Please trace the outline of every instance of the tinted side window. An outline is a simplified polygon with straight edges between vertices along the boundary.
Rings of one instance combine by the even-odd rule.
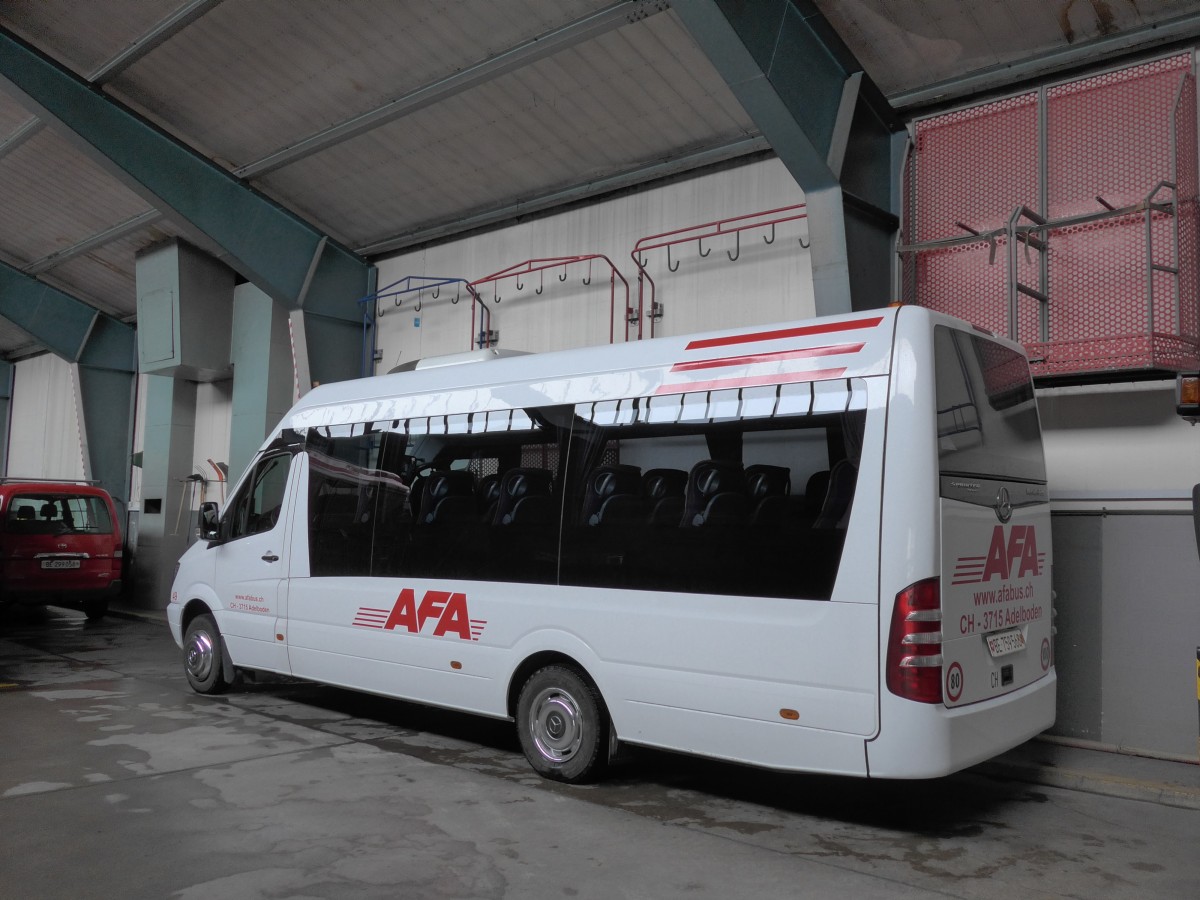
[[[291,454],[277,454],[260,460],[238,494],[231,502],[227,536],[230,540],[250,534],[271,531],[277,524],[281,511],[291,460]]]
[[[633,426],[605,430],[604,440],[616,446],[618,462],[588,469],[575,515],[563,523],[562,583],[588,586],[695,593],[827,599],[832,595],[854,498],[865,413],[856,411],[816,416],[790,416],[736,421]]]
[[[307,433],[310,570],[313,576],[421,577],[786,597],[828,598],[832,592],[853,503],[866,416],[864,383],[845,381],[804,383],[603,402],[325,427]]]
[[[408,485],[399,473],[382,467],[404,468],[403,436],[370,433],[312,442],[308,448],[309,464],[309,529],[310,571],[313,576],[354,576],[399,574],[411,523]]]

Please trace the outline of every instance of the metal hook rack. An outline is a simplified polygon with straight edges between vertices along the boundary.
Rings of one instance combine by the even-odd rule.
[[[469,287],[474,290],[487,283],[492,283],[494,287],[494,302],[499,303],[498,283],[504,279],[513,278],[519,291],[525,287],[522,277],[538,272],[540,282],[534,293],[541,295],[545,287],[544,274],[546,270],[562,270],[558,277],[559,282],[566,282],[568,266],[588,262],[588,271],[582,282],[584,286],[591,286],[593,278],[593,265],[598,259],[610,269],[609,283],[610,289],[610,344],[615,340],[614,319],[618,279],[624,287],[626,318],[634,314],[630,307],[629,283],[608,257],[602,254],[586,254],[571,257],[542,258],[527,260],[470,282]]]
[[[770,228],[770,236],[763,235],[764,244],[773,245],[777,236],[776,228],[778,224],[807,218],[806,205],[798,204],[691,226],[644,237],[637,241],[630,255],[638,271],[638,294],[637,311],[630,318],[630,324],[638,324],[638,339],[643,336],[641,310],[649,310],[650,336],[654,337],[654,324],[662,318],[662,303],[655,300],[656,284],[647,269],[647,252],[653,250],[666,248],[668,272],[675,273],[682,262],[672,256],[672,248],[679,244],[696,242],[699,258],[706,258],[712,253],[712,247],[704,247],[704,240],[732,233],[735,237],[735,249],[726,253],[730,261],[737,261],[741,255],[740,232],[755,228]],[[802,248],[808,249],[811,245],[801,236],[799,240]],[[649,285],[647,297],[645,284]]]
[[[396,280],[373,293],[356,300],[362,310],[363,330],[363,347],[361,373],[365,376],[372,373],[375,351],[375,338],[374,319],[384,317],[387,308],[379,306],[380,300],[393,299],[393,309],[400,309],[409,295],[415,293],[417,297],[413,312],[423,311],[423,290],[430,289],[433,300],[440,299],[440,287],[452,284],[457,285],[456,296],[449,302],[456,305],[461,298],[461,292],[464,286],[477,304],[482,305],[482,301],[471,287],[470,282],[465,278],[442,276],[410,275]],[[472,304],[472,333],[474,330],[474,304]],[[487,315],[490,328],[490,310]],[[366,307],[367,303],[371,304],[370,311]],[[472,337],[470,347],[474,346]]]

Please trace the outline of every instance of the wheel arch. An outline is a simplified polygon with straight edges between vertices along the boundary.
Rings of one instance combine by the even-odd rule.
[[[207,614],[212,618],[217,629],[218,633],[221,656],[222,675],[228,683],[233,683],[237,670],[229,651],[227,643],[218,623],[213,609],[205,600],[198,598],[193,598],[184,605],[180,620],[180,636],[186,635],[188,627],[193,620],[199,616]]]
[[[527,655],[514,670],[509,680],[506,699],[506,711],[509,717],[515,720],[521,689],[533,674],[543,668],[553,665],[561,665],[576,671],[595,691],[599,699],[606,717],[611,721],[611,714],[599,684],[585,665],[571,655],[561,651],[545,650]]]

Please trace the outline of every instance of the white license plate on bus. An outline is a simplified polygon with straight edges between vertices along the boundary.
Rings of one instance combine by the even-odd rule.
[[[80,559],[46,559],[41,562],[41,569],[76,569],[80,568]]]
[[[985,637],[991,657],[996,658],[1020,651],[1025,648],[1025,634],[1020,628],[1013,629],[986,635]]]

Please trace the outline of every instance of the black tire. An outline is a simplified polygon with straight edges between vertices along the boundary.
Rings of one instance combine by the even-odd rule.
[[[536,671],[522,687],[518,703],[516,720],[518,735],[524,754],[534,770],[547,779],[573,784],[589,783],[599,777],[607,765],[610,724],[603,701],[597,689],[575,669],[561,665],[551,665]]]
[[[228,689],[230,683],[224,678],[220,632],[212,616],[208,614],[201,614],[190,621],[184,634],[183,649],[183,658],[186,677],[190,685],[196,692],[209,695],[222,693]]]
[[[107,614],[109,603],[107,599],[94,599],[81,602],[82,609],[88,621],[97,621],[103,618]]]

